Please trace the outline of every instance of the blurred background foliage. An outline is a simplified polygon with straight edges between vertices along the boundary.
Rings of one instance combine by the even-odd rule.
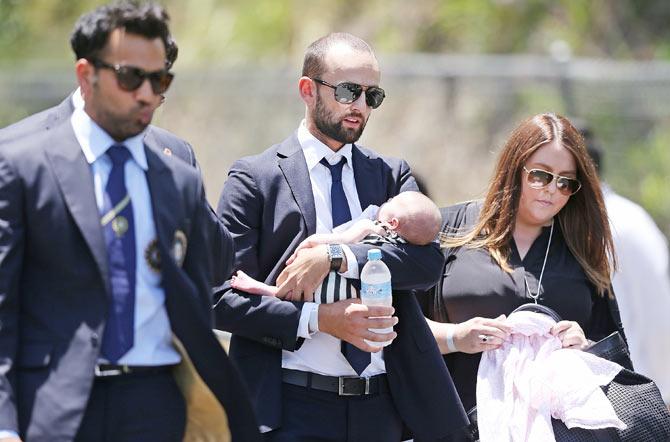
[[[398,0],[196,0],[162,0],[172,15],[174,30],[185,53],[180,63],[201,63],[211,59],[241,59],[271,57],[300,56],[306,43],[312,41],[312,34],[345,27],[374,42],[377,50],[382,52],[473,53],[545,53],[549,44],[556,40],[566,41],[577,56],[634,59],[670,58],[670,3],[666,0],[420,0],[411,2]],[[0,60],[61,59],[70,53],[65,42],[74,22],[81,13],[105,2],[93,0],[0,0]]]
[[[172,18],[172,28],[181,49],[176,68],[179,78],[157,122],[194,142],[207,180],[210,199],[215,201],[229,164],[238,156],[260,151],[270,143],[279,141],[297,125],[303,109],[294,90],[305,46],[318,37],[334,30],[347,30],[371,42],[380,56],[383,72],[388,81],[389,100],[374,116],[363,141],[379,151],[405,157],[427,180],[436,201],[442,205],[482,193],[497,148],[513,125],[525,116],[548,109],[587,119],[606,150],[605,177],[618,192],[633,199],[650,211],[667,235],[670,231],[670,106],[665,106],[670,80],[670,0],[364,0],[164,0]],[[78,15],[104,2],[91,0],[0,0],[0,127],[60,100],[74,85],[69,35]],[[469,172],[476,176],[459,179],[457,175]],[[531,66],[520,75],[521,65]],[[443,58],[454,53],[462,58]],[[602,66],[607,60],[620,63]]]

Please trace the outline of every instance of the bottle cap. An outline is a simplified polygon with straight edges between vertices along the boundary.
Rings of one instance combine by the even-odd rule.
[[[367,254],[368,260],[381,260],[382,256],[381,250],[377,249],[370,249]]]

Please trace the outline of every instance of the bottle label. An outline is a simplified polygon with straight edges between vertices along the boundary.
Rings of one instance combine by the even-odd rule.
[[[392,295],[392,288],[391,281],[375,284],[370,284],[361,282],[361,298],[373,298],[377,299],[390,298]]]

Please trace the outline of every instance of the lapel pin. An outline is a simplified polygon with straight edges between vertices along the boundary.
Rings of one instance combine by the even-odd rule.
[[[157,239],[153,239],[147,246],[144,253],[145,260],[152,271],[160,273],[161,269],[161,262]]]
[[[177,264],[181,267],[185,258],[187,247],[187,238],[184,232],[180,230],[176,230],[174,236],[172,248],[172,254],[174,259]]]
[[[166,147],[164,147],[163,152],[164,154],[168,156],[172,156],[172,150],[170,148]]]

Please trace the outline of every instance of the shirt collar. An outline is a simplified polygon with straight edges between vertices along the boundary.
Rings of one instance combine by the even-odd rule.
[[[128,138],[121,143],[116,142],[109,134],[96,123],[90,117],[83,109],[83,100],[81,100],[82,107],[77,107],[76,99],[79,89],[73,95],[73,102],[75,109],[71,117],[71,122],[76,138],[80,145],[86,159],[89,164],[93,164],[96,160],[106,153],[107,149],[114,144],[123,144],[130,152],[135,162],[144,170],[148,170],[148,165],[143,140],[146,131],[132,137]]]
[[[81,94],[81,89],[79,86],[74,92],[72,95],[72,102],[74,109],[83,109],[85,104],[83,98]]]
[[[308,169],[311,170],[325,157],[330,164],[336,164],[341,157],[345,157],[347,161],[345,167],[352,168],[352,144],[345,144],[342,148],[335,152],[309,132],[306,126],[306,121],[302,120],[298,129],[297,134],[298,140],[303,150]]]

